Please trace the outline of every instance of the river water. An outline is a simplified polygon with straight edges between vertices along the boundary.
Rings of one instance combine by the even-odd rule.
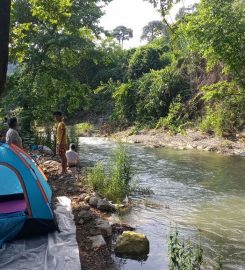
[[[122,217],[123,221],[137,228],[139,232],[146,234],[150,241],[150,253],[147,261],[141,262],[130,260],[124,260],[120,261],[122,270],[163,270],[168,269],[168,258],[167,243],[170,227],[177,227],[183,237],[198,243],[201,236],[201,242],[204,249],[205,259],[204,269],[213,269],[217,261],[221,260],[223,264],[223,269],[245,270],[245,159],[237,157],[228,157],[206,152],[176,150],[164,148],[153,149],[129,144],[129,150],[131,155],[135,178],[141,186],[151,188],[155,194],[151,196],[139,196],[132,198],[136,205]],[[99,138],[79,138],[81,162],[85,166],[93,166],[98,160],[110,164],[116,143]]]

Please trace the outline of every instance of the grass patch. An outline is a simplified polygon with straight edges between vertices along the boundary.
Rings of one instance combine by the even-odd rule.
[[[132,179],[131,160],[128,151],[127,146],[120,144],[116,148],[114,154],[114,158],[113,163],[107,174],[106,173],[105,167],[103,163],[99,162],[96,165],[88,174],[88,185],[99,192],[103,196],[115,203],[119,203],[123,201],[123,200],[130,191],[130,183]]]
[[[88,173],[88,185],[96,190],[97,190],[103,193],[103,192],[107,185],[108,180],[106,175],[105,172],[104,164],[102,162],[98,162],[94,168]]]

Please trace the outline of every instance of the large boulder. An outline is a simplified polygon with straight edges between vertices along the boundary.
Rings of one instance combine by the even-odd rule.
[[[114,205],[105,199],[99,199],[97,204],[97,208],[102,211],[110,212],[114,212],[116,209]]]
[[[124,231],[123,234],[118,237],[115,248],[115,252],[118,257],[128,258],[135,259],[146,259],[148,254],[149,254],[149,241],[145,235],[138,233],[130,231]]]

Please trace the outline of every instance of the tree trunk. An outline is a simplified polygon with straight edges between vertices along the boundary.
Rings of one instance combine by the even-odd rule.
[[[7,69],[8,63],[8,55],[9,47],[8,49],[9,41],[9,36],[10,20],[10,16],[11,0],[0,0],[0,97],[2,93],[3,92],[6,80]]]

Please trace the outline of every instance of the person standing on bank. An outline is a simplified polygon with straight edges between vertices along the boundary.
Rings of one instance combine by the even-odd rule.
[[[8,126],[9,128],[6,134],[6,143],[10,145],[13,144],[21,148],[23,147],[22,142],[22,140],[17,130],[18,128],[18,124],[17,119],[16,117],[12,117],[6,122],[8,122]]]
[[[54,116],[57,123],[56,128],[56,154],[60,156],[62,165],[62,174],[66,173],[67,171],[67,161],[66,157],[67,143],[67,129],[65,124],[63,120],[62,114],[60,111],[56,111],[53,115]]]

